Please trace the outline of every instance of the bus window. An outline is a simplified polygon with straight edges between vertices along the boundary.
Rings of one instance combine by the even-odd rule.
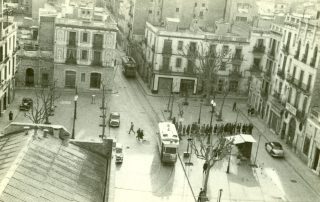
[[[166,147],[165,153],[174,154],[176,154],[177,151],[176,148],[168,147]]]

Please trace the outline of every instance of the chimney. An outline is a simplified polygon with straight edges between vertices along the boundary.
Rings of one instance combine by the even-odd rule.
[[[171,31],[177,31],[179,30],[179,26],[180,20],[179,18],[166,18],[166,30]]]

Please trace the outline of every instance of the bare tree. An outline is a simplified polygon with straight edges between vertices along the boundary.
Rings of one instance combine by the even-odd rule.
[[[207,191],[207,187],[211,169],[215,164],[216,162],[220,161],[226,157],[229,153],[230,150],[233,143],[233,141],[230,141],[226,139],[223,135],[218,135],[218,138],[214,143],[210,142],[210,144],[205,144],[207,143],[206,139],[208,139],[204,136],[200,136],[199,138],[196,138],[200,141],[191,141],[191,146],[192,148],[195,152],[196,157],[205,161],[204,164],[204,172],[205,176],[203,184],[203,190],[206,195]]]
[[[222,92],[223,99],[222,100],[222,104],[221,104],[218,116],[218,120],[217,118],[218,121],[222,121],[222,114],[225,101],[226,98],[230,91],[228,86],[226,82],[224,82],[224,84]]]
[[[231,49],[223,49],[220,51],[216,51],[216,45],[212,45],[208,43],[201,43],[197,45],[195,44],[191,45],[191,44],[187,45],[182,52],[183,56],[188,60],[187,70],[184,72],[198,74],[200,81],[202,81],[204,86],[203,87],[205,94],[207,98],[207,104],[210,100],[209,94],[210,96],[215,89],[215,85],[218,71],[223,69],[229,62],[231,58]],[[190,71],[193,70],[194,72]]]

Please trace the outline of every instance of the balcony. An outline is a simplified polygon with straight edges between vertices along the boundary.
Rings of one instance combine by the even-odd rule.
[[[311,67],[315,67],[316,59],[317,58],[312,58],[310,64]]]
[[[274,92],[272,96],[272,100],[271,100],[273,104],[274,105],[279,109],[281,110],[285,108],[286,102],[282,101],[281,98],[281,94],[279,92],[275,91]]]
[[[284,80],[285,80],[285,72],[281,69],[279,69],[277,73],[278,76]]]
[[[243,55],[241,54],[236,54],[234,55],[233,55],[232,59],[232,63],[235,64],[241,64],[243,60]]]
[[[167,65],[162,65],[164,66],[160,66],[159,72],[162,73],[171,73],[172,72],[169,66]]]
[[[301,110],[297,110],[296,113],[296,117],[300,122],[304,122],[305,121],[307,117],[305,112]]]
[[[252,65],[250,69],[251,76],[252,75],[253,75],[257,77],[261,77],[262,71],[262,67],[261,67],[257,65]]]
[[[76,48],[77,46],[77,44],[75,40],[69,40],[69,42],[67,46],[69,47],[67,48]]]
[[[233,71],[229,71],[229,77],[236,79],[238,79],[242,77],[242,75],[240,71],[231,70]]]
[[[92,66],[102,66],[102,62],[99,60],[93,60],[91,63]]]
[[[259,54],[263,54],[265,51],[265,46],[261,45],[257,45],[253,47],[253,53],[257,54],[261,53]]]
[[[307,56],[305,55],[303,55],[303,57],[301,61],[301,62],[306,63],[307,59]]]
[[[272,71],[268,70],[264,72],[263,71],[263,76],[265,79],[270,81],[271,79],[271,72]]]
[[[275,56],[275,50],[273,49],[274,50],[270,50],[268,53],[269,58],[274,60]]]
[[[287,45],[283,45],[282,50],[284,54],[288,55],[289,53],[289,46]]]
[[[275,91],[274,92],[273,97],[278,100],[280,100],[280,93]]]
[[[171,55],[172,53],[172,47],[170,46],[166,46],[168,47],[164,46],[162,52],[162,54]],[[154,44],[152,47],[153,52],[155,49]]]
[[[66,63],[67,64],[77,64],[77,59],[76,58],[70,57],[71,58],[66,58],[65,64]]]
[[[94,42],[92,45],[92,48],[95,50],[102,50],[103,48],[103,44],[102,43],[98,43]]]

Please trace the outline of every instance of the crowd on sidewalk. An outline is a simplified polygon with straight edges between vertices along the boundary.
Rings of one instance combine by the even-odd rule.
[[[181,137],[187,135],[187,136],[191,135],[195,135],[206,136],[213,133],[214,134],[221,134],[226,136],[228,135],[241,134],[239,133],[246,134],[252,134],[252,131],[254,127],[252,123],[247,124],[245,123],[231,123],[231,122],[216,124],[213,126],[209,124],[202,124],[202,125],[196,122],[194,122],[191,124],[182,124],[182,122],[177,122],[175,116],[172,121],[176,128],[179,136],[181,140]]]

